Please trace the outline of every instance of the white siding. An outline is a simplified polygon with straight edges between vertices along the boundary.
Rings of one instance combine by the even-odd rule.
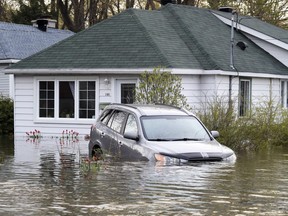
[[[278,79],[258,78],[253,78],[252,81],[252,105],[256,106],[263,105],[263,103],[266,103],[271,100],[276,104],[274,105],[278,105],[280,101],[280,80]]]
[[[30,76],[15,76],[15,96],[14,107],[15,135],[21,135],[25,136],[25,133],[36,129],[41,131],[42,136],[60,136],[63,130],[73,130],[79,132],[81,136],[89,134],[90,126],[96,121],[93,119],[78,120],[72,119],[41,119],[37,118],[37,97],[36,82],[34,78]],[[229,95],[229,76],[215,75],[182,75],[182,93],[186,96],[188,104],[190,105],[194,112],[196,112],[203,108],[205,104],[213,102],[216,98],[228,103]],[[137,76],[130,77],[124,76],[100,75],[102,76],[93,77],[89,80],[93,80],[97,79],[96,96],[96,104],[97,106],[108,103],[116,102],[118,92],[116,86],[117,80],[136,80]],[[278,102],[280,98],[280,79],[256,78],[251,78],[252,104],[256,105],[270,98]],[[239,81],[239,77],[232,77],[232,99],[236,108],[238,107]],[[105,78],[109,80],[109,82],[104,82]],[[75,77],[71,77],[72,81]],[[97,109],[97,115],[98,113],[98,106]]]
[[[60,136],[63,130],[73,130],[79,132],[81,137],[82,136],[90,133],[90,126],[96,121],[93,119],[83,120],[78,120],[68,119],[62,120],[56,119],[51,121],[51,118],[45,122],[45,120],[40,121],[36,119],[36,108],[37,98],[34,92],[36,92],[35,87],[34,78],[30,76],[15,76],[15,89],[14,112],[14,131],[15,135],[25,136],[27,132],[34,131],[35,129],[40,130],[42,136]]]

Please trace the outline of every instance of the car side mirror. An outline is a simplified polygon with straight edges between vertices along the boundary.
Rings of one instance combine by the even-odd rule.
[[[138,141],[139,141],[139,137],[137,133],[129,132],[125,132],[124,134],[124,138],[133,140]]]
[[[218,138],[220,135],[218,131],[211,131],[211,135],[215,138]]]

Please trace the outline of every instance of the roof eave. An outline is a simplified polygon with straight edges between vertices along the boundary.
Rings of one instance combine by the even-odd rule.
[[[124,69],[115,68],[111,69],[110,68],[106,69],[86,69],[80,68],[82,69],[5,69],[4,72],[5,74],[24,75],[48,76],[55,75],[59,76],[62,75],[73,75],[77,74],[86,75],[99,75],[103,74],[118,75],[139,75],[145,71],[152,72],[155,68],[138,68],[132,69],[128,68]],[[232,71],[214,70],[192,69],[187,69],[177,68],[169,69],[163,69],[171,72],[172,74],[181,75],[203,75],[201,76],[210,75],[215,75],[228,76],[239,77],[243,76],[248,77],[271,78],[284,79],[288,79],[288,75],[268,73],[239,72]]]
[[[238,23],[237,24],[238,29],[241,29],[241,31],[247,33],[256,37],[262,40],[267,42],[284,49],[287,50],[288,50],[288,44],[284,42],[277,39],[255,30],[255,29],[250,28],[242,24]],[[228,25],[231,26],[231,20],[218,14],[212,12],[212,14],[216,16],[218,18],[223,22]],[[236,28],[236,23],[235,26]]]
[[[0,59],[0,64],[12,64],[16,63],[20,61],[19,59],[2,59],[1,61]]]

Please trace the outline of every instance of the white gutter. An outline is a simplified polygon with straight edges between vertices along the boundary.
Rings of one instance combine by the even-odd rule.
[[[237,28],[243,32],[245,32],[269,43],[284,49],[287,50],[288,50],[288,44],[277,39],[267,35],[255,30],[248,27],[237,22]],[[228,19],[220,15],[213,13],[211,14],[215,15],[218,18],[223,22],[228,25],[231,26],[231,20]],[[236,26],[236,25],[234,26],[235,28]]]
[[[18,62],[21,60],[13,59],[7,59],[3,60],[0,60],[0,64],[4,63],[3,64],[5,63],[6,64],[13,64]]]
[[[85,75],[99,75],[103,74],[108,75],[106,74],[113,75],[139,75],[145,71],[152,72],[154,68],[144,68],[140,69],[5,69],[4,72],[5,74],[24,75],[34,75],[41,76],[41,75],[45,76],[50,75],[50,76],[61,75],[80,75],[78,74]],[[176,68],[172,69],[166,68],[168,69],[162,69],[166,71],[171,71],[172,74],[181,75],[203,75],[201,76],[210,75],[233,76],[253,77],[266,78],[271,78],[288,79],[288,75],[270,74],[259,73],[247,72],[223,71],[224,70],[213,70],[191,69],[182,69]]]

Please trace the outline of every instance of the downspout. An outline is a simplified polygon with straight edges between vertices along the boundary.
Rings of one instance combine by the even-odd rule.
[[[235,71],[234,62],[234,17],[236,13],[236,11],[234,10],[232,11],[231,22],[231,30],[230,47],[230,68]],[[229,108],[228,106],[229,111],[232,111],[232,80],[233,78],[231,74],[229,77]]]

